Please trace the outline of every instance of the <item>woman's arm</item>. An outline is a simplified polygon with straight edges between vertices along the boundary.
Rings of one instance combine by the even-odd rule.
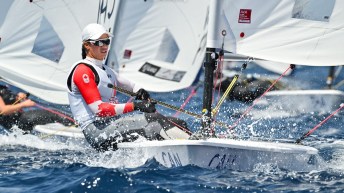
[[[104,102],[101,100],[101,96],[97,87],[95,80],[95,76],[91,69],[87,66],[83,64],[79,64],[75,69],[73,77],[73,81],[78,88],[82,96],[87,104],[94,113],[101,117],[112,116],[116,115],[130,112],[134,110],[133,103],[115,104]]]
[[[6,105],[1,96],[0,99],[0,115],[8,115],[16,112],[20,110],[25,107],[30,107],[35,105],[35,102],[34,102],[29,99],[24,100],[26,97],[26,95],[22,93],[18,93],[17,99],[18,101],[23,100],[22,102],[13,104]]]

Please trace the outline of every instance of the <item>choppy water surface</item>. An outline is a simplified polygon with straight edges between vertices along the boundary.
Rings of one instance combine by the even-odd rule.
[[[288,171],[265,164],[257,165],[255,170],[247,172],[224,170],[213,170],[201,168],[194,166],[186,166],[174,168],[166,168],[160,165],[154,160],[145,161],[135,152],[126,152],[122,151],[99,153],[91,149],[88,144],[81,140],[71,140],[50,136],[41,137],[34,135],[24,135],[19,132],[8,133],[4,129],[0,128],[0,192],[10,193],[21,192],[143,192],[151,193],[158,192],[344,192],[344,143],[343,114],[339,114],[330,119],[320,127],[309,137],[304,140],[305,144],[317,148],[320,156],[323,161],[321,168],[315,171],[305,172]],[[281,118],[258,119],[244,118],[235,130],[236,134],[245,139],[256,138],[267,139],[278,139],[288,141],[294,141],[327,117],[329,114],[317,114],[312,112]],[[218,119],[232,124],[239,117],[230,117],[238,111],[246,110],[247,106],[237,103],[226,102],[221,109]],[[178,106],[189,94],[189,90],[170,93],[152,93],[154,98]],[[301,69],[304,74],[303,78],[287,79],[297,85],[305,83],[310,87],[322,85],[324,81],[312,79],[312,71]],[[201,113],[202,87],[187,105],[188,110]],[[181,115],[193,130],[199,128],[199,121],[195,121],[191,116]],[[173,115],[173,111],[159,106],[158,111],[164,114]],[[328,71],[321,70],[325,78]]]

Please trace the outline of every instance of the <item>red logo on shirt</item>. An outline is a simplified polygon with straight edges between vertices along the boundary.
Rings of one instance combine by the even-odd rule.
[[[82,78],[83,78],[84,83],[89,83],[89,76],[87,74],[83,74]]]

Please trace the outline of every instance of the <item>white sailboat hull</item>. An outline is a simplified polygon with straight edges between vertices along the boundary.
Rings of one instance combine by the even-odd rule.
[[[256,101],[256,105],[254,109],[251,114],[256,118],[267,117],[264,113],[259,113],[260,110],[265,110],[270,112],[270,116],[272,112],[281,112],[274,115],[278,116],[289,116],[298,115],[302,113],[306,113],[313,112],[321,114],[324,113],[331,113],[338,109],[343,102],[344,104],[344,92],[337,90],[277,90],[268,92],[265,96]]]
[[[147,141],[119,143],[118,146],[119,150],[132,151],[138,156],[146,160],[154,159],[167,168],[174,167],[192,165],[212,169],[225,169],[243,171],[250,171],[260,165],[270,164],[279,168],[295,171],[310,171],[318,168],[316,157],[318,150],[312,147],[289,143],[273,142],[251,141],[228,139],[209,138],[211,139],[193,140],[175,140],[153,141]],[[69,138],[83,139],[84,137],[80,129],[76,127],[67,127],[57,123],[41,125],[35,126],[34,131],[46,136],[61,136]]]
[[[50,124],[41,125],[37,125],[34,127],[34,131],[44,136],[61,136],[71,138],[84,138],[84,134],[83,134],[81,129],[75,126],[64,126],[63,124],[57,123],[48,123]]]
[[[216,169],[226,169],[244,171],[250,171],[260,164],[271,164],[280,168],[296,171],[308,171],[318,168],[315,160],[318,150],[314,148],[300,145],[284,143],[244,141],[229,139],[213,139],[197,140],[176,140],[154,141],[123,143],[118,144],[119,149],[138,151],[139,156],[145,157],[147,160],[153,158],[165,167],[174,167],[190,165],[198,166],[203,168]]]

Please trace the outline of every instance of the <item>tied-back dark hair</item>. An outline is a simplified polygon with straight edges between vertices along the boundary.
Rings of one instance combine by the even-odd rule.
[[[82,59],[85,59],[87,54],[87,51],[83,43],[82,46]]]
[[[16,99],[16,94],[11,91],[7,85],[0,85],[0,96],[3,100],[6,105],[10,105],[15,103]]]

